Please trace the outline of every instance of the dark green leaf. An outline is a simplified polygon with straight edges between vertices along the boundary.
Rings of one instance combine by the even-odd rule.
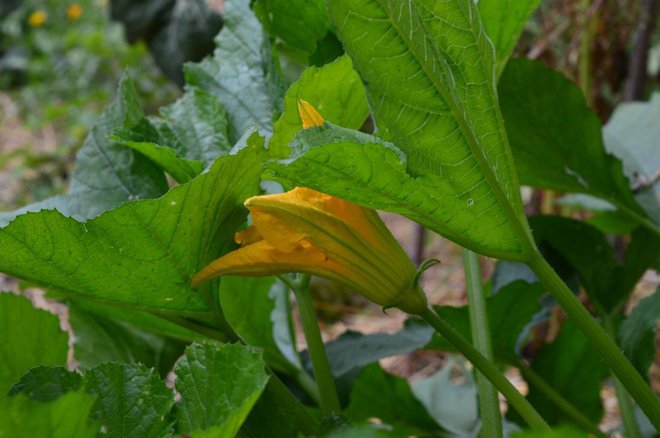
[[[562,326],[560,333],[552,343],[545,346],[537,353],[531,365],[532,369],[566,399],[589,419],[598,425],[603,413],[603,408],[600,396],[600,389],[602,381],[610,374],[608,369],[601,360],[597,351],[584,337],[571,321],[566,321]],[[532,385],[529,390],[528,399],[540,414],[552,425],[562,423],[572,423],[572,419],[565,414],[539,390]]]
[[[347,414],[352,423],[357,423],[378,417],[383,422],[394,427],[397,432],[404,432],[408,435],[422,435],[426,432],[439,430],[438,426],[422,404],[415,398],[408,382],[404,379],[388,374],[377,364],[372,364],[363,369],[354,382],[350,397],[350,403],[347,409]]]
[[[496,60],[496,68],[497,76],[499,77],[511,55],[529,17],[539,4],[541,0],[479,0],[477,4],[484,28],[495,48]]]
[[[297,424],[297,412],[291,410],[289,405],[281,398],[283,395],[274,390],[273,380],[271,380],[244,422],[237,436],[240,438],[262,438],[266,437],[289,438],[294,438],[299,437],[298,431],[310,433],[310,431],[306,431]]]
[[[163,173],[145,157],[121,145],[108,140],[107,137],[111,131],[120,128],[130,129],[145,120],[131,80],[125,78],[120,83],[116,98],[106,109],[92,128],[76,158],[76,166],[73,173],[68,194],[47,199],[12,212],[0,213],[0,226],[4,226],[16,216],[24,213],[48,209],[56,209],[66,216],[70,216],[80,220],[86,220],[129,200],[158,197],[167,190],[167,184]]]
[[[487,302],[488,316],[494,354],[499,360],[510,361],[518,357],[519,352],[526,337],[528,326],[534,321],[534,317],[543,309],[540,302],[543,292],[543,288],[539,283],[531,284],[519,280],[502,287],[496,294],[488,297]],[[435,309],[443,320],[444,320],[465,337],[471,340],[469,317],[467,306],[462,307],[436,306]],[[454,347],[436,333],[428,347],[454,351]]]
[[[194,344],[187,349],[184,357],[177,365],[175,371],[177,376],[176,389],[182,395],[179,405],[179,426],[182,432],[208,431],[208,436],[232,437],[237,433],[264,389],[268,380],[260,354],[244,346],[237,344],[225,344],[206,343]]]
[[[0,232],[0,271],[42,284],[50,288],[88,299],[149,309],[183,313],[207,312],[207,305],[199,291],[191,289],[190,278],[200,269],[223,253],[233,242],[233,234],[245,218],[244,199],[257,193],[262,161],[264,157],[263,140],[253,136],[252,141],[258,143],[244,149],[236,155],[220,158],[212,168],[189,183],[176,187],[160,199],[128,203],[83,224],[52,211],[22,215]]]
[[[317,47],[317,42],[322,39],[330,28],[330,23],[323,0],[256,0],[252,6],[255,14],[261,22],[265,31],[271,36],[277,39],[276,49],[303,64],[307,64],[308,59]]]
[[[605,199],[618,207],[636,214],[645,215],[633,198],[627,181],[622,172],[621,162],[606,152],[603,145],[600,120],[587,106],[581,90],[561,74],[546,67],[541,63],[523,59],[509,61],[499,83],[500,101],[521,183],[537,187],[548,188],[561,191],[586,193]]]
[[[9,395],[15,395],[22,393],[31,399],[40,402],[46,402],[58,399],[63,395],[69,392],[76,391],[82,386],[82,379],[81,375],[75,372],[71,372],[62,367],[50,367],[40,366],[30,369],[20,380],[20,381],[12,386]]]
[[[660,160],[660,144],[658,140],[660,136],[660,128],[657,121],[660,116],[660,93],[655,92],[649,102],[632,102],[619,105],[604,129],[604,138],[607,149],[622,160],[624,171],[631,181],[631,185],[638,190],[637,200],[656,224],[660,227],[660,183],[658,171],[658,164]]]
[[[98,366],[87,371],[83,378],[85,391],[96,396],[96,400],[90,417],[99,420],[101,427],[107,437],[160,437],[167,436],[175,420],[166,418],[174,402],[174,394],[164,383],[153,369],[148,369],[142,364],[127,364],[107,363]]]
[[[636,367],[643,376],[646,376],[655,356],[655,345],[656,327],[658,319],[660,319],[660,287],[654,294],[640,301],[635,307],[628,318],[624,321],[619,330],[619,339],[620,345],[626,355]]]
[[[65,438],[92,438],[97,436],[98,427],[87,420],[94,402],[94,396],[74,391],[48,403],[42,403],[31,400],[22,395],[0,399],[0,436],[33,438],[34,437]]]
[[[458,385],[452,378],[452,373],[455,369],[454,362],[450,360],[443,368],[431,376],[417,380],[412,385],[412,391],[417,398],[426,408],[432,418],[446,430],[460,436],[473,436],[477,434],[480,428],[479,413],[477,394],[477,389],[472,376],[469,371],[461,367],[464,381]]]
[[[0,364],[0,396],[5,395],[13,384],[18,382],[21,377],[31,368],[41,365],[48,366],[61,366],[66,365],[68,345],[68,335],[60,329],[60,325],[58,317],[42,310],[35,309],[27,299],[8,293],[0,293]]]
[[[289,327],[288,316],[278,314],[287,310],[278,305],[278,301],[287,300],[288,290],[284,288],[272,278],[223,277],[220,287],[220,300],[225,317],[234,330],[250,345],[264,349],[264,357],[269,366],[280,371],[294,371],[300,367],[299,361]]]
[[[269,149],[271,156],[283,158],[288,156],[290,152],[289,145],[295,134],[302,129],[302,125],[297,106],[299,99],[305,100],[318,110],[323,118],[335,124],[346,128],[357,129],[361,127],[370,112],[364,88],[348,57],[342,57],[334,62],[320,68],[312,67],[306,70],[300,79],[291,86],[286,94],[284,102],[285,110],[283,114],[274,126],[274,133],[269,143]]]
[[[570,426],[563,426],[549,431],[531,430],[520,431],[512,433],[509,437],[512,438],[584,438],[592,436],[586,432]]]
[[[200,161],[207,165],[212,163],[219,156],[228,154],[233,144],[228,140],[228,122],[226,112],[216,96],[198,88],[189,86],[182,98],[172,104],[160,109],[160,117],[150,119],[159,132],[161,145],[166,145],[176,150],[177,156],[195,161]]]
[[[212,57],[208,57],[198,64],[187,64],[185,70],[186,82],[209,92],[218,97],[223,107],[227,110],[230,123],[229,132],[230,143],[235,143],[252,127],[268,131],[272,130],[272,119],[277,99],[269,65],[272,60],[266,50],[262,50],[262,46],[266,40],[261,25],[249,7],[249,2],[242,0],[227,0],[224,7],[224,26],[216,39],[217,47]]]
[[[371,194],[359,184],[352,189],[368,197],[384,190],[384,180],[389,192],[395,192],[395,203],[413,203],[416,208],[406,214],[416,220],[420,209],[431,219],[432,229],[459,243],[476,251],[516,259],[524,259],[529,248],[518,185],[495,90],[495,59],[493,47],[482,27],[475,2],[459,0],[438,2],[434,0],[403,1],[337,0],[328,3],[330,17],[345,48],[365,83],[379,132],[384,139],[394,142],[407,156],[406,168],[385,171],[386,164],[368,165],[374,159],[391,163],[394,157],[388,157],[382,148],[355,147],[349,159],[340,156],[325,164],[350,176],[359,168],[373,177],[374,181],[366,181]],[[420,190],[432,198],[424,202],[414,198]],[[404,188],[400,180],[415,181]],[[333,192],[344,194],[338,187]]]

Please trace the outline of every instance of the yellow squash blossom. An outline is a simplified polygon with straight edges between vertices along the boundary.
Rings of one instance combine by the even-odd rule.
[[[220,275],[259,276],[268,276],[294,272],[306,273],[330,279],[347,285],[370,300],[385,307],[398,307],[409,313],[419,314],[427,307],[424,293],[415,285],[416,270],[406,254],[374,211],[310,189],[301,187],[282,194],[256,196],[248,199],[245,203],[251,214],[253,225],[242,232],[237,233],[236,240],[242,247],[214,261],[194,276],[192,285],[196,286]]]
[[[67,9],[67,16],[70,21],[75,21],[79,19],[81,17],[82,13],[82,7],[78,4],[74,3],[74,4],[69,5]]]
[[[32,27],[38,27],[44,25],[47,20],[47,16],[45,12],[40,10],[38,10],[29,15],[28,20],[28,25]]]

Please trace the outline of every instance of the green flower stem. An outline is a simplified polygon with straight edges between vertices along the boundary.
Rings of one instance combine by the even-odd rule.
[[[641,433],[634,414],[633,405],[625,388],[621,381],[615,377],[614,378],[615,389],[626,438],[641,438]],[[616,330],[613,322],[611,316],[603,313],[603,321],[605,329],[608,335],[615,339],[616,339]]]
[[[489,361],[493,361],[493,356],[486,304],[486,298],[483,291],[481,270],[479,262],[479,255],[467,249],[463,249],[463,261],[466,280],[466,284],[472,340],[477,350]],[[482,428],[485,432],[484,436],[502,438],[502,423],[497,390],[482,373],[477,373],[477,381],[479,404]]]
[[[308,286],[310,278],[309,275],[303,275],[301,281],[296,283],[292,282],[288,279],[283,281],[293,290],[295,296],[301,320],[303,331],[306,339],[320,398],[320,408],[325,416],[340,414],[341,408],[334,380],[321,335],[318,322],[309,290]]]
[[[599,437],[606,438],[606,436],[598,427],[585,416],[540,376],[528,365],[519,359],[515,364],[529,385],[534,387],[541,391],[546,398],[552,402],[565,414],[569,417],[577,424],[587,431]]]
[[[462,353],[475,367],[480,372],[500,391],[511,405],[533,429],[542,430],[551,430],[545,421],[532,406],[516,389],[491,361],[485,357],[465,339],[459,334],[449,325],[445,322],[431,309],[427,308],[420,316],[437,331],[440,335],[444,337]]]
[[[624,355],[613,340],[593,318],[547,262],[543,258],[537,251],[532,257],[528,264],[555,299],[573,320],[588,340],[601,354],[603,358],[613,372],[619,379],[639,405],[656,428],[660,431],[660,403],[651,389]]]

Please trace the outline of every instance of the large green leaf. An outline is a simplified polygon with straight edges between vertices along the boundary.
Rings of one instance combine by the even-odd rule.
[[[524,59],[517,59],[509,62],[499,82],[500,101],[517,167],[523,184],[562,191],[586,193],[602,198],[634,215],[644,215],[644,211],[638,206],[633,197],[627,180],[623,174],[621,162],[606,152],[603,145],[600,121],[587,105],[580,89],[561,74],[552,70],[540,63]]]
[[[102,430],[110,437],[149,437],[157,438],[166,436],[172,428],[174,422],[174,418],[168,418],[168,414],[174,402],[174,394],[165,384],[153,369],[149,369],[141,364],[129,364],[107,363],[98,366],[87,371],[83,378],[85,391],[97,397],[90,416],[101,423]]]
[[[619,330],[619,340],[621,347],[626,355],[636,367],[642,376],[646,376],[655,356],[656,348],[655,340],[657,323],[660,318],[660,288],[658,288],[654,294],[640,301],[635,307],[628,318],[624,321]]]
[[[15,217],[26,212],[32,212],[47,209],[56,209],[66,216],[71,216],[79,220],[89,219],[122,203],[130,200],[159,197],[167,190],[167,185],[163,172],[146,158],[130,149],[107,139],[108,134],[115,129],[122,128],[129,129],[143,122],[144,118],[133,84],[129,79],[125,78],[120,82],[116,98],[105,110],[90,131],[76,157],[76,166],[73,173],[68,194],[54,197],[27,206],[16,211],[0,214],[0,226],[4,226]]]
[[[478,8],[485,30],[494,46],[496,57],[496,66],[497,76],[499,77],[511,55],[529,17],[539,4],[541,0],[478,0]]]
[[[69,392],[79,390],[82,384],[82,378],[80,374],[66,370],[63,366],[55,367],[38,366],[29,370],[25,375],[21,377],[20,381],[12,386],[9,395],[13,396],[22,393],[29,397],[30,399],[41,402],[46,402],[58,399],[63,395]]]
[[[269,378],[264,369],[265,365],[259,353],[239,344],[225,344],[206,343],[194,344],[187,349],[185,355],[175,368],[176,377],[176,389],[181,395],[181,400],[178,404],[179,429],[183,432],[206,432],[199,436],[233,437],[241,426],[266,386]]]
[[[277,106],[279,91],[271,64],[271,54],[261,47],[267,42],[261,25],[249,7],[249,2],[242,0],[228,0],[224,6],[224,26],[216,38],[217,47],[212,57],[208,57],[198,64],[187,64],[185,70],[186,82],[216,95],[227,112],[230,123],[229,132],[230,143],[234,143],[252,127],[268,131],[272,130],[272,118]]]
[[[60,438],[92,438],[97,436],[98,428],[95,424],[88,421],[88,417],[94,401],[94,396],[74,391],[46,404],[31,400],[23,395],[0,399],[0,436],[23,438],[41,437]]]
[[[562,326],[560,333],[552,343],[545,346],[537,353],[531,365],[533,370],[574,406],[588,418],[597,424],[601,419],[603,412],[602,402],[600,398],[600,389],[602,381],[610,374],[608,369],[601,360],[596,349],[588,342],[571,321],[566,321]],[[550,424],[571,423],[572,419],[566,415],[538,389],[532,385],[529,390],[528,399],[536,409]]]
[[[48,365],[59,366],[66,364],[68,345],[68,335],[61,330],[58,317],[43,310],[36,310],[27,299],[8,293],[0,293],[0,364],[0,397],[6,394],[11,386],[15,383],[31,368],[41,365]]]
[[[160,199],[128,203],[82,224],[55,211],[25,214],[0,231],[0,271],[82,298],[143,308],[154,311],[191,312],[207,312],[207,305],[199,291],[191,288],[189,279],[200,269],[223,253],[233,242],[233,234],[245,218],[244,199],[257,193],[262,161],[265,155],[263,140],[252,137],[258,144],[245,148],[236,155],[220,158],[210,170],[187,184],[176,187]]]
[[[660,160],[660,126],[657,121],[660,116],[660,93],[655,92],[649,102],[632,102],[619,105],[603,130],[606,149],[621,159],[623,163],[624,171],[637,191],[636,199],[658,226],[660,226],[660,181],[658,173],[658,164]]]
[[[322,39],[330,29],[330,23],[323,0],[256,0],[253,4],[254,12],[261,22],[265,31],[271,36],[277,39],[276,47],[281,52],[301,63],[306,64],[310,55],[316,50],[318,41]]]
[[[426,433],[440,430],[438,424],[431,418],[426,409],[414,396],[409,384],[405,379],[388,374],[377,364],[373,364],[362,370],[353,385],[350,397],[350,403],[347,409],[347,414],[352,423],[357,423],[374,418],[378,418],[386,424],[393,426],[396,431],[404,436],[414,435],[426,437]]]
[[[295,133],[302,129],[302,122],[299,115],[298,106],[298,99],[306,100],[319,111],[323,118],[337,125],[352,129],[360,129],[370,112],[364,88],[348,57],[343,57],[320,68],[311,67],[304,72],[301,78],[290,87],[286,94],[284,102],[284,113],[274,125],[274,132],[269,144],[270,156],[287,157],[290,152],[288,145],[294,137]]]
[[[233,328],[247,344],[264,349],[264,360],[275,369],[286,372],[296,371],[300,366],[289,324],[286,306],[282,301],[288,299],[288,290],[275,281],[274,277],[264,278],[224,277],[221,282],[220,289],[220,301],[225,318]]]

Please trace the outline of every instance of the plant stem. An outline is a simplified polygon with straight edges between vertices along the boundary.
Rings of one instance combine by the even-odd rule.
[[[464,248],[463,253],[463,261],[466,280],[466,285],[469,307],[468,305],[472,338],[473,343],[478,351],[488,360],[493,361],[493,356],[486,303],[486,298],[483,291],[481,270],[479,262],[479,257],[476,253]],[[482,373],[478,372],[476,378],[477,382],[480,413],[482,424],[482,429],[489,437],[502,438],[502,421],[499,406],[498,394],[495,388]]]
[[[626,438],[641,438],[641,433],[635,417],[632,403],[626,389],[620,380],[615,376],[613,376],[617,399],[625,433]],[[611,316],[607,314],[603,314],[603,321],[605,329],[608,335],[615,339],[616,339],[616,330],[613,322]]]
[[[660,403],[651,389],[624,355],[616,344],[593,318],[553,269],[543,258],[540,253],[536,252],[527,263],[554,298],[574,321],[586,338],[601,354],[606,363],[633,397],[657,429],[660,429]]]
[[[431,309],[427,308],[420,316],[440,334],[444,337],[462,353],[504,396],[511,405],[533,429],[542,430],[551,430],[545,421],[532,406],[500,372],[496,366],[478,351],[449,325],[445,322]]]
[[[301,281],[295,284],[291,282],[287,282],[294,292],[309,353],[312,364],[320,398],[320,406],[323,414],[327,416],[339,414],[341,410],[340,402],[338,397],[334,380],[321,335],[318,322],[311,297],[308,286],[310,278],[309,275],[303,275]]]
[[[519,369],[522,375],[531,387],[533,386],[542,392],[545,397],[552,402],[563,412],[572,419],[575,423],[579,425],[587,431],[599,437],[605,438],[606,436],[598,427],[585,416],[540,376],[528,365],[519,359],[515,364]]]

